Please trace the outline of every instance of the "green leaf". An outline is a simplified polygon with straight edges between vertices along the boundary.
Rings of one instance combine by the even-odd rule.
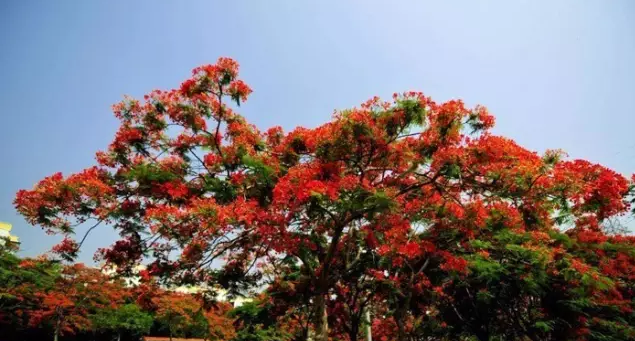
[[[538,321],[534,323],[534,326],[538,329],[544,332],[548,332],[552,330],[553,328],[552,323],[543,321]]]

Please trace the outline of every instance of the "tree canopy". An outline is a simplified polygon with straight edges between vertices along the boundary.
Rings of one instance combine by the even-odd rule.
[[[33,189],[19,191],[14,204],[29,222],[66,237],[53,251],[67,259],[73,259],[86,236],[74,238],[74,226],[84,223],[113,225],[122,238],[113,245],[100,250],[98,256],[125,272],[144,260],[151,262],[143,278],[158,277],[165,283],[222,285],[236,295],[267,283],[272,299],[309,324],[315,341],[326,341],[330,335],[354,340],[370,329],[383,340],[438,339],[475,339],[558,340],[575,339],[620,340],[635,338],[633,315],[634,237],[608,234],[601,228],[604,221],[628,212],[634,183],[611,169],[583,160],[569,160],[563,151],[551,150],[540,155],[491,132],[495,118],[482,106],[467,108],[460,99],[439,103],[419,92],[396,93],[389,102],[374,98],[355,108],[335,112],[331,121],[314,128],[300,127],[286,133],[278,126],[262,132],[235,111],[253,91],[239,78],[237,62],[223,57],[217,63],[193,69],[192,76],[172,91],[154,90],[141,100],[127,98],[112,108],[121,125],[108,149],[97,153],[98,165],[68,176],[57,173],[40,181]],[[365,321],[365,311],[373,314],[373,321]]]
[[[203,338],[214,341],[232,339],[234,334],[233,318],[229,315],[232,306],[225,302],[217,302],[206,306],[199,301],[197,295],[178,293],[162,288],[153,282],[135,286],[126,285],[121,279],[113,278],[101,269],[87,266],[79,263],[66,264],[44,257],[22,259],[10,252],[0,249],[0,322],[0,333],[3,341],[37,340],[46,339],[112,341],[136,341],[147,335]]]

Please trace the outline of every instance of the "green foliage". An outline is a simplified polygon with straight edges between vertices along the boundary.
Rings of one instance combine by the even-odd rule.
[[[132,166],[125,176],[129,181],[137,181],[141,185],[154,183],[155,182],[160,183],[164,183],[175,179],[175,174],[169,171],[161,170],[157,165],[145,163]]]
[[[284,334],[278,331],[273,327],[263,329],[261,325],[256,325],[245,328],[238,331],[236,336],[232,341],[285,341],[290,339]]]
[[[206,177],[205,185],[207,190],[211,192],[215,193],[215,199],[220,203],[226,203],[232,201],[236,196],[237,192],[235,186],[232,185],[231,182],[215,177]]]
[[[545,332],[549,332],[553,328],[553,324],[551,322],[543,321],[538,321],[534,323],[534,327],[535,327],[541,331]]]
[[[25,283],[29,283],[40,289],[44,289],[51,286],[57,276],[59,276],[61,269],[59,263],[52,261],[33,261],[30,266],[20,266],[22,261],[21,259],[11,252],[0,250],[0,287],[5,289],[14,288],[19,285]]]
[[[493,244],[489,241],[485,241],[477,239],[475,239],[470,241],[470,245],[475,249],[477,250],[484,249],[488,249],[493,247]]]
[[[209,331],[209,325],[207,320],[201,310],[193,316],[191,321],[183,328],[183,332],[185,336],[192,338],[204,338],[208,335]]]
[[[30,260],[23,260],[18,257],[7,249],[0,248],[0,319],[9,320],[16,329],[26,327],[26,322],[25,317],[16,312],[37,307],[37,301],[34,296],[38,292],[45,292],[51,288],[61,273],[61,266],[56,262],[45,260],[40,261]]]
[[[383,212],[388,211],[393,208],[395,204],[393,200],[389,195],[382,191],[377,191],[370,196],[366,198],[365,203],[366,209],[370,214]]]
[[[275,325],[268,311],[256,302],[247,302],[229,312],[229,316],[236,319],[236,324],[242,327],[237,329],[237,333],[233,341],[285,341],[289,339],[289,335],[278,329]]]
[[[496,261],[491,261],[477,256],[471,261],[470,266],[473,273],[476,278],[487,283],[499,281],[501,277],[508,274],[508,270],[500,263]]]
[[[91,316],[91,320],[95,329],[99,331],[117,334],[121,334],[125,333],[129,335],[138,336],[148,333],[153,323],[153,317],[149,314],[143,311],[135,304],[127,304],[120,307],[100,310],[95,314]]]

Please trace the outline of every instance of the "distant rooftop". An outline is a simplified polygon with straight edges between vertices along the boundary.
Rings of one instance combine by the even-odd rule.
[[[6,239],[13,243],[19,243],[19,238],[16,236],[9,234],[12,229],[12,225],[8,223],[4,222],[0,222],[0,239],[0,245],[4,245]]]
[[[240,306],[247,302],[254,300],[250,297],[236,297],[233,299],[229,299],[226,290],[219,287],[212,288],[207,286],[185,285],[187,286],[170,287],[165,289],[172,291],[188,294],[194,294],[203,291],[211,290],[215,292],[217,296],[215,297],[220,301],[229,302],[235,307]],[[131,276],[123,278],[126,284],[130,286],[137,286],[140,282],[139,272],[146,269],[146,265],[138,265],[133,270],[134,274]],[[111,266],[109,267],[103,267],[102,272],[108,275],[113,275],[116,271],[116,266]],[[174,337],[172,341],[176,340]]]

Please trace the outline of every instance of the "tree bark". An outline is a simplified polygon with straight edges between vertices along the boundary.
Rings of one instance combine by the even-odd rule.
[[[475,335],[479,341],[489,341],[489,333],[480,329],[476,331]]]
[[[60,332],[61,322],[61,316],[58,315],[55,326],[54,331],[54,341],[58,341]]]
[[[366,341],[372,341],[372,322],[370,314],[370,307],[367,307],[364,312],[366,325]]]
[[[407,336],[405,331],[404,318],[405,317],[403,313],[402,313],[398,311],[402,309],[400,307],[395,313],[395,321],[397,325],[398,330],[397,341],[407,341]]]
[[[351,327],[349,331],[349,341],[357,341],[359,330],[359,323],[360,322],[352,320],[354,321],[351,321]]]
[[[316,296],[314,302],[314,340],[312,341],[328,341],[328,325],[326,305],[326,294],[321,294]]]
[[[410,299],[409,294],[406,299],[402,300],[400,304],[395,311],[394,318],[397,325],[398,329],[397,341],[408,341],[408,336],[406,332],[405,327],[407,315],[407,310],[410,304]]]

